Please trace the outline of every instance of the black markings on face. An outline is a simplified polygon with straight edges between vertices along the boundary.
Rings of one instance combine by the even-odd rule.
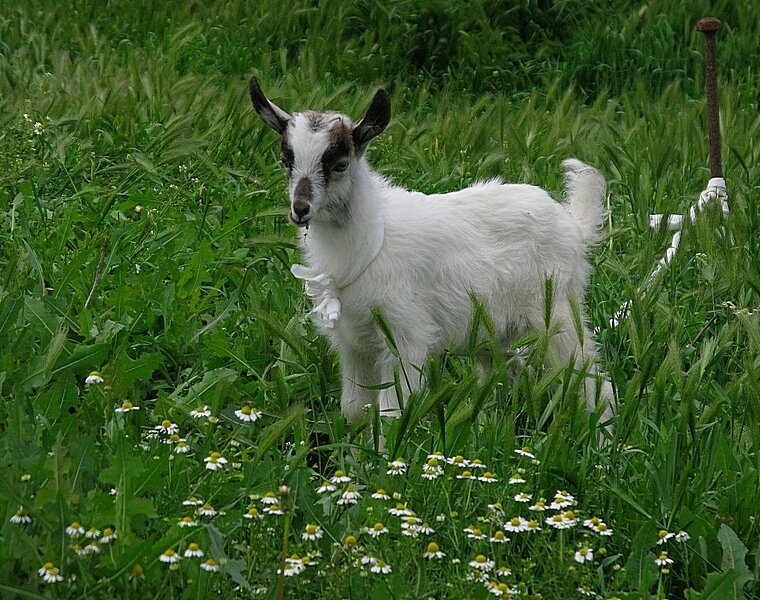
[[[289,175],[292,170],[294,162],[294,153],[292,148],[289,143],[287,132],[282,136],[281,151],[281,160]]]
[[[331,175],[344,171],[351,157],[352,143],[350,131],[341,121],[330,130],[328,146],[323,155],[321,160],[322,172],[325,183],[329,182]]]

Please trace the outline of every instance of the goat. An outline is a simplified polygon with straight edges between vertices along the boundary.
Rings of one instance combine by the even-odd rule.
[[[390,121],[390,95],[383,89],[377,91],[364,117],[357,124],[341,113],[306,111],[290,115],[267,99],[254,76],[248,87],[255,112],[281,137],[281,159],[289,177],[290,221],[301,229],[300,244],[308,266],[293,265],[292,274],[306,281],[306,292],[314,301],[315,324],[339,352],[342,374],[341,410],[349,422],[356,420],[366,406],[377,402],[382,415],[399,416],[400,408],[395,389],[377,389],[400,373],[404,400],[419,386],[427,357],[451,347],[466,347],[477,297],[489,315],[500,345],[507,351],[511,342],[521,334],[545,330],[546,279],[553,280],[552,322],[560,326],[549,342],[557,365],[586,365],[585,388],[588,410],[602,404],[604,420],[610,417],[613,398],[610,382],[603,378],[596,397],[597,352],[581,307],[591,269],[586,254],[602,238],[606,181],[596,169],[575,159],[566,160],[565,204],[558,203],[539,187],[491,180],[456,192],[428,195],[398,187],[372,170],[365,155],[370,141],[384,130]],[[398,353],[390,350],[373,310],[379,310],[392,331]],[[582,332],[576,332],[574,310],[580,311]]]

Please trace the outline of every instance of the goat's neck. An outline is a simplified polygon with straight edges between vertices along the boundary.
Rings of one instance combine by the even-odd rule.
[[[303,238],[303,244],[311,267],[325,273],[332,275],[338,288],[346,287],[364,272],[380,251],[384,238],[383,191],[386,186],[382,178],[371,170],[363,158],[354,171],[352,192],[347,199],[348,219],[342,223],[330,220],[313,220]]]

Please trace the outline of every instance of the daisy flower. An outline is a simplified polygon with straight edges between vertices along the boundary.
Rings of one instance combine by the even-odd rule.
[[[470,461],[469,467],[473,469],[477,469],[486,470],[487,468],[485,464],[481,461],[478,459],[472,459],[474,460]]]
[[[350,535],[345,536],[343,542],[347,547],[351,548],[355,546],[357,542],[356,536],[348,534]]]
[[[268,504],[263,510],[264,513],[270,515],[283,515],[284,511],[280,508],[279,504]]]
[[[317,493],[320,494],[336,491],[336,486],[324,479],[321,486],[316,489]]]
[[[164,563],[173,564],[179,562],[181,559],[180,555],[176,553],[172,548],[166,550],[159,556],[159,560]]]
[[[537,520],[532,519],[527,522],[526,529],[527,532],[536,532],[541,530],[541,528]]]
[[[516,454],[532,459],[536,458],[534,454],[533,454],[528,446],[524,446],[521,448],[513,450]]]
[[[125,401],[118,407],[115,410],[116,413],[126,413],[131,411],[135,411],[139,410],[139,406],[134,406],[131,402]]]
[[[405,475],[407,468],[407,464],[402,458],[398,458],[393,461],[388,463],[387,475]]]
[[[31,517],[28,515],[23,507],[19,507],[19,508],[15,513],[10,519],[10,522],[16,524],[27,524],[32,521]]]
[[[406,503],[397,503],[395,507],[388,509],[389,514],[396,516],[409,516],[412,511],[408,508]]]
[[[86,377],[85,381],[85,385],[87,386],[100,384],[104,382],[104,380],[98,371],[93,371]]]
[[[204,501],[194,496],[190,496],[189,498],[185,500],[182,504],[185,506],[202,506],[204,503]]]
[[[498,479],[495,474],[489,471],[487,471],[481,476],[477,477],[478,480],[482,482],[488,483],[492,483],[498,481]]]
[[[198,544],[193,542],[188,545],[188,548],[184,552],[184,556],[189,558],[194,557],[200,557],[204,556],[204,552],[200,548]]]
[[[469,467],[470,462],[461,455],[457,455],[448,459],[447,458],[447,462],[452,465],[462,468]]]
[[[348,483],[352,480],[347,476],[344,471],[339,469],[335,471],[335,472],[329,481],[334,484]]]
[[[587,546],[583,546],[574,553],[574,559],[577,563],[582,564],[585,562],[589,562],[593,560],[593,550]]]
[[[523,503],[527,503],[531,501],[532,500],[532,496],[533,495],[522,492],[514,496],[514,500],[517,502]]]
[[[371,527],[365,527],[364,530],[367,534],[374,538],[377,538],[384,534],[388,533],[388,529],[381,522],[377,522]]]
[[[675,536],[675,540],[678,542],[682,543],[687,541],[691,539],[689,534],[685,531],[684,530],[680,530]]]
[[[557,491],[553,502],[549,506],[549,508],[557,510],[570,506],[574,503],[574,497],[566,491]]]
[[[487,588],[490,593],[498,597],[504,596],[505,594],[509,596],[511,595],[508,585],[503,582],[491,581],[486,584]]]
[[[380,488],[374,493],[370,496],[374,499],[381,500],[390,500],[391,498],[384,489]]]
[[[599,535],[606,536],[612,536],[613,534],[613,530],[609,528],[606,524],[602,522],[597,526],[596,531]]]
[[[40,123],[39,121],[34,123],[33,130],[35,135],[41,135],[44,133],[45,129],[45,125],[41,122]]]
[[[180,438],[177,442],[173,452],[180,454],[188,453],[191,449],[184,438]]]
[[[68,526],[67,526],[65,530],[66,534],[72,537],[76,537],[80,535],[84,535],[85,531],[84,527],[78,522],[74,521]]]
[[[528,521],[520,516],[516,516],[511,519],[503,524],[503,527],[507,532],[520,533],[528,530],[527,529]]]
[[[487,537],[478,527],[469,526],[463,530],[467,535],[468,539],[481,540]]]
[[[496,514],[499,515],[503,515],[504,511],[502,503],[498,501],[492,504],[488,504],[488,508]]]
[[[667,552],[663,551],[659,555],[655,560],[655,564],[659,566],[666,567],[673,564],[673,560],[669,558]]]
[[[508,481],[509,484],[521,484],[526,482],[526,481],[523,476],[519,473],[516,473],[512,475]]]
[[[423,555],[423,557],[429,560],[436,559],[440,559],[447,555],[442,552],[436,542],[430,542],[427,547],[426,551]]]
[[[385,574],[391,573],[392,569],[390,565],[386,563],[382,560],[378,560],[370,567],[370,571],[374,573]]]
[[[82,554],[98,554],[102,551],[94,540],[88,544],[82,549]]]
[[[361,494],[351,485],[349,485],[338,500],[337,503],[339,505],[355,505],[361,497]]]
[[[201,569],[208,572],[217,572],[220,568],[217,562],[213,558],[209,558],[200,564]]]
[[[262,416],[262,412],[252,407],[247,402],[238,410],[236,410],[234,414],[243,422],[254,422]]]
[[[166,438],[162,440],[164,444],[176,444],[182,439],[178,434],[174,433],[172,434],[171,434]]]
[[[504,566],[500,566],[496,569],[495,573],[497,576],[504,577],[511,575],[511,571],[508,567]]]
[[[510,538],[505,535],[503,531],[497,530],[490,538],[490,542],[495,543],[504,543],[510,541]]]
[[[195,521],[192,517],[188,516],[183,516],[178,522],[178,526],[182,528],[189,527],[193,527],[198,526],[198,522]]]
[[[267,491],[261,499],[261,503],[267,505],[279,504],[276,494],[272,491]]]
[[[167,419],[165,419],[159,424],[153,428],[160,433],[168,435],[177,434],[179,431],[179,427],[174,423]]]
[[[57,583],[63,581],[63,578],[60,574],[60,570],[51,562],[46,562],[38,571],[38,575],[42,578],[45,583]]]
[[[591,597],[596,596],[596,592],[595,592],[587,585],[583,585],[579,587],[578,586],[577,591],[582,595]]]
[[[205,516],[213,517],[218,513],[208,501],[198,508],[198,514]]]
[[[417,527],[417,529],[421,534],[426,535],[430,535],[434,533],[435,533],[435,531],[427,522],[423,522],[422,524]]]
[[[493,560],[488,560],[485,556],[481,554],[476,556],[475,559],[469,562],[469,566],[480,571],[488,572],[494,569],[495,563]]]
[[[117,536],[115,531],[110,527],[106,527],[103,531],[103,536],[99,540],[99,544],[106,544],[111,542],[115,540]]]
[[[675,537],[675,534],[661,529],[658,533],[658,537],[657,544],[662,545],[666,543],[671,538]]]
[[[528,508],[530,509],[529,510],[536,512],[541,512],[545,511],[547,507],[546,508],[545,500],[546,499],[542,498]]]
[[[590,518],[583,521],[583,525],[588,528],[592,529],[593,531],[597,531],[598,526],[602,523],[602,520],[595,516],[590,517]]]
[[[222,466],[228,462],[219,452],[212,452],[209,457],[205,458],[204,461],[206,464],[206,468],[210,470],[214,471],[224,468]]]
[[[313,524],[307,524],[305,530],[302,534],[302,539],[306,541],[314,541],[320,539],[323,535],[323,531],[319,525]]]
[[[427,460],[435,459],[440,462],[446,461],[446,457],[443,454],[436,452],[427,456]]]
[[[254,505],[248,508],[247,512],[243,514],[243,517],[250,520],[257,519],[261,519],[264,517]]]
[[[431,458],[423,465],[421,477],[429,480],[433,480],[443,475],[443,468],[441,467],[437,458]]]
[[[207,405],[202,405],[204,406],[199,406],[189,412],[190,416],[195,419],[206,418],[211,417],[211,411]]]
[[[86,531],[85,536],[87,538],[92,539],[96,539],[100,537],[101,535],[101,531],[94,527],[93,527]]]
[[[80,544],[75,543],[71,545],[71,550],[77,554],[77,556],[83,557],[87,555],[87,551],[86,550],[82,548]]]
[[[477,479],[477,476],[473,475],[473,473],[469,470],[465,470],[458,474],[456,476],[457,479],[464,480]]]

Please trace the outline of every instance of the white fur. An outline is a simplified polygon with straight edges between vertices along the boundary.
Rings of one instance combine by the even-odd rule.
[[[553,278],[553,321],[559,331],[551,337],[552,357],[560,366],[572,361],[580,368],[587,364],[586,393],[589,410],[599,401],[605,405],[604,419],[610,416],[613,397],[610,383],[603,378],[597,399],[596,387],[597,357],[594,341],[585,323],[582,306],[590,271],[586,253],[601,237],[604,215],[605,181],[597,170],[577,160],[566,160],[566,203],[558,203],[539,187],[488,181],[454,193],[427,195],[397,187],[371,170],[361,149],[351,148],[349,166],[343,173],[332,173],[327,182],[320,179],[319,165],[329,139],[329,130],[315,131],[301,113],[288,117],[286,136],[295,157],[290,183],[291,201],[299,178],[310,178],[313,195],[300,243],[309,268],[333,276],[342,311],[333,328],[320,328],[339,352],[342,370],[342,410],[347,419],[355,420],[365,406],[377,402],[383,415],[399,415],[399,406],[394,388],[379,391],[366,388],[393,380],[394,370],[399,370],[405,397],[420,385],[421,371],[429,356],[452,346],[464,350],[470,333],[474,309],[473,296],[482,302],[493,323],[498,339],[505,351],[518,335],[545,330],[545,285],[548,277]],[[401,358],[393,356],[371,310],[380,310],[391,327]],[[577,336],[573,322],[573,304],[581,311],[582,341]],[[347,116],[326,115],[347,128],[355,127]]]

